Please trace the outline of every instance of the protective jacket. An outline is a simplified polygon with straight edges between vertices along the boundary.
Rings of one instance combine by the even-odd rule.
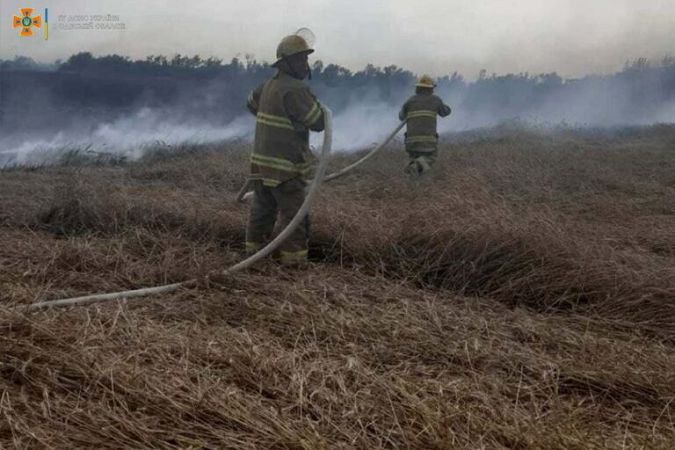
[[[264,186],[275,187],[286,181],[297,178],[305,179],[310,172],[309,130],[321,132],[324,128],[324,118],[321,106],[305,83],[280,70],[274,77],[257,87],[248,97],[247,107],[256,117],[256,127],[254,147],[251,157],[251,180],[261,180]]]
[[[431,93],[420,93],[409,98],[403,106],[399,114],[399,120],[407,120],[407,130],[405,139],[406,151],[411,152],[433,152],[437,150],[438,137],[437,130],[437,115],[444,117],[450,115],[451,109],[439,97]]]

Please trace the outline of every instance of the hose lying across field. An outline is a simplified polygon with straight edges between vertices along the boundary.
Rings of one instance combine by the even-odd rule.
[[[325,177],[323,181],[326,182],[336,179],[346,174],[362,164],[373,156],[389,143],[403,127],[406,122],[402,120],[397,127],[377,146],[372,150],[360,159],[338,171],[330,174]],[[236,202],[242,202],[252,197],[254,192],[247,190],[250,186],[250,179],[241,188],[236,197]]]
[[[367,160],[392,140],[406,122],[401,122],[391,134],[379,145],[365,156],[354,163],[324,178],[332,143],[332,114],[330,110],[324,107],[325,121],[325,128],[322,149],[315,177],[310,184],[304,201],[297,213],[284,230],[275,238],[263,248],[253,255],[221,272],[221,275],[228,275],[248,268],[270,254],[285,240],[291,235],[300,224],[306,215],[322,182],[337,178],[347,173]],[[178,283],[113,293],[91,295],[72,298],[39,302],[25,306],[26,310],[30,311],[49,308],[82,305],[107,301],[123,300],[173,292],[182,287],[197,283],[199,281],[195,279]],[[248,186],[248,182],[237,196],[242,197]]]

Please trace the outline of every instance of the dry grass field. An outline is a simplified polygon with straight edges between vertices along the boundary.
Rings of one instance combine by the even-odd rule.
[[[248,206],[232,202],[247,173],[247,144],[158,150],[133,163],[96,165],[70,157],[65,165],[0,171],[0,448],[178,448],[375,449],[379,448],[498,449],[675,448],[675,125],[630,130],[537,132],[515,127],[446,137],[433,174],[414,182],[401,175],[405,159],[399,142],[350,175],[324,186],[312,211],[311,268],[285,271],[270,260],[245,273],[226,278],[213,277],[193,289],[147,299],[30,313],[16,307],[40,300],[149,286],[201,277],[239,260]],[[341,168],[356,155],[337,155],[330,167]]]

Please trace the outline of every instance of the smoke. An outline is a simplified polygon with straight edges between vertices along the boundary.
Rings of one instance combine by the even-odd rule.
[[[380,142],[396,127],[399,122],[397,109],[386,103],[364,103],[354,102],[344,111],[337,113],[333,119],[333,148],[337,151],[343,151],[350,152],[375,146]],[[318,147],[321,141],[321,137],[317,135],[311,135],[311,146]]]
[[[224,126],[196,121],[184,121],[171,117],[168,111],[142,108],[130,115],[95,125],[89,133],[82,133],[75,129],[63,130],[42,137],[4,138],[0,144],[0,166],[13,165],[36,165],[48,163],[67,151],[76,151],[123,156],[130,160],[139,159],[149,148],[199,144],[209,144],[234,140],[252,141],[254,134],[255,118],[247,112]],[[398,122],[398,111],[385,104],[356,104],[333,117],[334,137],[333,148],[339,151],[352,151],[367,148],[375,145],[391,132]],[[311,145],[318,148],[323,140],[320,134],[311,133]]]
[[[88,134],[84,135],[74,130],[61,130],[51,135],[38,138],[28,138],[18,143],[4,139],[0,152],[0,166],[13,165],[39,165],[55,159],[65,151],[82,151],[91,153],[122,155],[129,160],[139,159],[149,148],[199,144],[209,144],[234,140],[252,141],[254,134],[255,118],[247,113],[223,126],[193,122],[183,122],[166,117],[166,112],[143,108],[130,116],[99,124]],[[387,136],[398,123],[398,111],[382,103],[373,105],[355,105],[346,111],[336,115],[333,122],[334,134],[333,148],[338,151],[354,151],[374,146]],[[317,149],[323,140],[320,134],[312,133],[310,144]]]
[[[48,162],[66,151],[76,151],[123,156],[131,160],[139,158],[149,149],[159,146],[168,147],[189,144],[205,144],[240,139],[252,139],[254,128],[249,116],[240,116],[224,126],[219,126],[198,121],[183,121],[171,116],[169,111],[149,108],[141,108],[132,114],[98,124],[85,134],[74,129],[62,130],[50,135],[37,138],[27,138],[17,144],[14,139],[3,139],[0,154],[0,165],[33,165]]]
[[[158,142],[168,145],[211,143],[250,136],[254,131],[247,116],[239,117],[223,127],[217,126],[196,121],[192,122],[179,122],[167,117],[165,111],[158,111],[148,108],[143,108],[130,117],[121,118],[111,123],[104,123],[97,127],[88,141],[98,147],[112,151],[123,152],[134,158],[140,157],[139,149],[150,144]]]
[[[189,79],[184,82],[172,81],[158,87],[155,78],[143,78],[140,84],[128,83],[97,91],[99,81],[94,78],[83,81],[68,74],[41,74],[34,82],[18,76],[11,82],[18,87],[14,98],[6,95],[0,107],[5,116],[0,139],[0,165],[47,163],[65,151],[73,150],[119,155],[131,160],[141,157],[149,148],[224,142],[235,139],[249,141],[253,139],[255,120],[243,107],[252,83],[257,83],[269,75],[259,72],[255,81],[243,72],[226,82],[217,78],[205,83]],[[543,126],[598,127],[616,127],[675,122],[675,62],[651,68],[643,63],[612,76],[565,80],[554,74],[536,76],[520,75],[483,77],[470,84],[459,78],[441,80],[436,92],[453,110],[452,116],[438,120],[440,134],[461,132],[515,121]],[[398,85],[382,72],[372,72],[333,78],[327,73],[312,82],[312,88],[322,103],[334,110],[334,150],[353,151],[375,146],[397,126],[399,109],[413,88],[399,72]],[[79,88],[82,83],[98,96],[92,105],[91,94],[84,95],[68,86]],[[320,147],[321,136],[312,132],[311,145]],[[122,106],[116,104],[117,98],[131,99]]]
[[[46,163],[64,151],[73,150],[121,155],[130,160],[138,159],[149,149],[159,146],[168,147],[190,144],[209,144],[234,140],[253,141],[255,118],[246,112],[223,126],[198,120],[184,120],[183,115],[172,117],[171,110],[164,109],[142,108],[130,114],[97,124],[86,134],[75,129],[63,130],[37,138],[26,137],[22,140],[11,136],[0,140],[0,165],[32,165]],[[518,120],[523,123],[556,126],[563,123],[570,127],[646,125],[656,123],[675,122],[675,101],[669,102],[646,114],[626,115],[625,111],[630,109],[630,103],[617,92],[589,89],[579,91],[572,95],[562,95],[550,98],[535,108],[520,111],[500,110],[474,110],[461,108],[467,100],[467,93],[447,92],[438,94],[454,109],[450,117],[438,118],[438,130],[440,134],[453,133],[498,125],[506,121]],[[398,115],[399,107],[383,102],[362,102],[355,100],[333,117],[333,149],[350,152],[373,147],[383,140],[399,123]],[[310,143],[316,149],[322,144],[321,134],[312,133]]]

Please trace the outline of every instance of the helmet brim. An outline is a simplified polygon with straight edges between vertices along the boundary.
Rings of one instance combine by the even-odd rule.
[[[300,54],[305,54],[310,55],[308,54],[314,53],[315,50],[313,49],[308,49],[306,50],[305,50],[280,58],[272,64],[273,65],[271,66],[276,68],[279,63],[284,60],[284,58]]]

